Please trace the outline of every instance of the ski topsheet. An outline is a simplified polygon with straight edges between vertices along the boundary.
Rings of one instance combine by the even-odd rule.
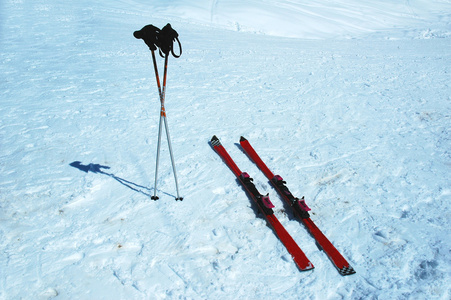
[[[310,209],[305,203],[304,198],[298,199],[293,196],[286,185],[282,177],[278,175],[274,175],[262,160],[247,140],[243,137],[240,138],[240,144],[249,157],[258,167],[270,181],[271,183],[281,196],[292,208],[295,215],[300,219],[319,246],[327,255],[331,261],[335,266],[340,274],[344,276],[354,274],[355,271],[346,260],[314,223],[310,218],[309,213]]]
[[[280,222],[274,214],[273,209],[274,205],[270,201],[268,196],[262,196],[252,182],[253,179],[246,173],[241,171],[224,148],[217,137],[213,136],[211,140],[211,145],[231,170],[257,205],[260,211],[265,217],[265,218],[272,228],[279,239],[284,245],[301,271],[309,270],[315,268],[309,260]]]

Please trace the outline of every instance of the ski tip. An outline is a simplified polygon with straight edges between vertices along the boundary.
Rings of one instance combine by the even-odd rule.
[[[247,139],[242,136],[240,138],[240,142],[247,141]]]
[[[211,144],[213,147],[221,145],[220,141],[219,140],[215,134],[211,139]]]

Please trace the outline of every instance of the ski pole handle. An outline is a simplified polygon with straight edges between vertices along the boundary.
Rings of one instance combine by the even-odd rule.
[[[139,39],[143,39],[143,40],[149,48],[151,51],[155,51],[157,48],[159,44],[159,39],[160,29],[150,24],[145,26],[140,30],[134,32],[133,34],[135,38]]]
[[[160,50],[160,56],[164,57],[172,53],[172,55],[176,58],[180,57],[182,53],[182,49],[181,44],[178,38],[178,34],[172,27],[169,23],[167,25],[162,28],[159,34],[158,38],[158,42],[159,42],[158,46]],[[177,56],[174,52],[174,48],[173,45],[174,41],[177,41],[179,48],[179,53]],[[164,56],[162,54],[163,52]]]

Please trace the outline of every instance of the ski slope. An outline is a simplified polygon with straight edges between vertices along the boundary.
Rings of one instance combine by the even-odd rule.
[[[289,0],[248,0],[244,1],[234,0],[225,1],[217,0],[181,0],[173,1],[169,5],[164,1],[158,1],[151,6],[151,10],[169,18],[179,17],[186,20],[206,25],[214,25],[233,30],[267,34],[288,37],[299,37],[312,39],[338,37],[353,38],[371,33],[383,31],[396,29],[405,36],[410,30],[424,27],[426,32],[431,23],[449,24],[449,1],[421,1],[415,0],[411,1],[367,0],[363,1],[355,0],[333,0],[311,1]],[[449,28],[442,30],[434,34],[449,36]],[[141,9],[149,9],[147,5]]]
[[[451,1],[326,1],[265,0],[227,1],[184,0],[172,1],[80,1],[4,0],[0,7],[0,299],[449,299],[451,294],[450,229],[451,119]],[[179,33],[184,52],[180,58],[169,58],[166,107],[183,202],[175,201],[175,188],[168,150],[163,137],[157,202],[152,200],[159,113],[160,108],[150,52],[132,33],[150,23],[162,28],[169,21]],[[267,180],[237,145],[242,134],[249,140],[272,171],[282,176],[295,196],[305,196],[313,220],[355,269],[356,275],[342,277],[287,208]],[[279,219],[315,266],[313,271],[299,272],[291,258],[209,143],[215,133],[242,170],[250,174],[260,192],[269,193]]]

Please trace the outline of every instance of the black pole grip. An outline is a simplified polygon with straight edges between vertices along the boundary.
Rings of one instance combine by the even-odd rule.
[[[159,45],[159,41],[160,29],[150,24],[145,26],[140,30],[134,32],[133,34],[135,38],[139,39],[143,39],[143,40],[149,48],[151,51],[155,51]]]
[[[174,57],[179,58],[182,53],[182,51],[181,44],[178,38],[178,34],[172,27],[169,23],[161,29],[158,39],[158,46],[160,49],[160,54],[162,57],[161,52],[165,54],[165,56],[169,55],[170,51]],[[175,55],[173,47],[174,41],[177,41],[179,46],[180,51],[180,55]]]

